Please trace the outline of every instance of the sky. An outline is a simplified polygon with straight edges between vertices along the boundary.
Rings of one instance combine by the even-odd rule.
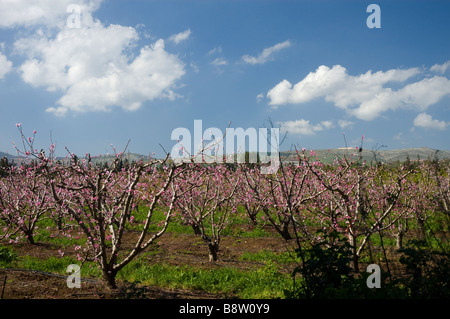
[[[21,123],[24,133],[30,137],[36,129],[35,147],[47,149],[53,142],[58,156],[65,156],[65,147],[77,154],[103,154],[117,150],[122,151],[130,140],[127,151],[140,154],[161,156],[177,145],[177,138],[172,139],[172,132],[179,127],[194,132],[194,120],[201,120],[203,131],[211,127],[226,131],[227,127],[244,129],[278,127],[285,138],[279,148],[286,151],[295,147],[317,149],[362,146],[367,149],[392,149],[416,147],[450,150],[449,134],[450,128],[450,1],[373,1],[203,0],[148,0],[0,0],[0,151],[14,154],[13,142],[20,145],[20,136],[16,124]],[[370,4],[378,5],[377,9],[367,9]]]

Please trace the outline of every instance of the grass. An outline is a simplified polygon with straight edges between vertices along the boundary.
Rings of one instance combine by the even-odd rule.
[[[166,288],[200,290],[211,293],[217,293],[229,297],[234,297],[246,299],[253,298],[259,299],[270,298],[283,298],[283,292],[293,284],[289,275],[283,274],[275,263],[269,262],[264,266],[250,270],[243,270],[227,267],[212,269],[204,269],[192,266],[180,266],[165,264],[149,264],[147,256],[133,261],[118,273],[117,278],[127,283],[156,286]],[[51,257],[44,259],[28,256],[17,257],[11,248],[0,246],[0,268],[18,268],[67,275],[66,271],[69,264],[78,264],[77,260],[71,257]],[[84,263],[81,269],[81,275],[87,278],[94,278],[101,279],[101,272],[94,263]]]
[[[0,255],[0,268],[14,268],[46,272],[59,274],[63,275],[67,275],[67,267],[71,264],[79,264],[79,261],[73,258],[69,257],[50,257],[46,259],[39,258],[31,256],[21,256],[17,257],[14,253],[15,257],[6,261]],[[100,270],[92,263],[85,263],[82,267],[81,271],[83,275],[87,277],[91,277],[100,278],[101,274]],[[0,254],[2,250],[0,247]]]
[[[187,289],[200,290],[212,293],[219,293],[229,297],[236,297],[244,299],[253,298],[259,299],[270,298],[283,298],[283,291],[292,285],[292,281],[288,275],[282,274],[274,264],[269,264],[254,270],[242,270],[227,267],[215,269],[206,269],[190,266],[177,266],[165,264],[150,264],[139,261],[135,261],[126,266],[118,275],[122,280],[130,282],[138,282],[144,285],[151,285],[168,288]]]
[[[279,264],[289,264],[293,262],[294,260],[294,256],[293,254],[288,252],[280,253],[276,253],[272,251],[268,250],[262,250],[259,252],[255,253],[243,252],[241,256],[240,255],[240,260],[246,261],[261,262],[275,262]]]

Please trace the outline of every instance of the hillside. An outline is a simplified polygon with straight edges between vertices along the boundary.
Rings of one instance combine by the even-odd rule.
[[[415,148],[388,150],[380,150],[376,151],[363,149],[361,153],[362,157],[362,161],[369,163],[377,161],[385,163],[397,162],[398,161],[403,162],[408,158],[413,161],[419,159],[437,158],[440,159],[450,159],[450,151],[446,150],[437,150],[424,147],[420,148]],[[345,156],[349,157],[358,155],[358,150],[351,148],[339,148],[337,149],[328,149],[314,150],[315,155],[320,161],[331,164],[336,157],[341,158]],[[123,158],[131,163],[137,161],[146,161],[150,157],[135,153],[126,153]],[[296,153],[293,151],[284,151],[280,153],[282,162],[292,162],[297,160]],[[116,157],[112,155],[103,155],[93,156],[92,154],[92,162],[97,163],[110,162]],[[19,162],[18,157],[0,151],[0,158],[7,157],[9,161]],[[64,160],[63,158],[59,158],[57,159]]]
[[[12,160],[17,158],[18,157],[4,152],[1,152],[0,150],[0,158],[2,158],[6,157],[8,160]]]
[[[393,150],[380,150],[376,151],[363,149],[361,153],[362,161],[370,162],[374,162],[376,161],[386,163],[396,162],[398,161],[403,162],[408,158],[413,161],[419,159],[423,160],[429,158],[450,159],[450,151],[435,150],[429,148],[424,147],[420,148],[397,149]],[[314,150],[314,152],[318,159],[326,163],[330,163],[337,157],[341,158],[345,156],[349,157],[358,155],[358,150],[351,148],[338,148],[340,149]],[[282,152],[281,155],[283,161],[296,161],[296,156],[295,152]]]

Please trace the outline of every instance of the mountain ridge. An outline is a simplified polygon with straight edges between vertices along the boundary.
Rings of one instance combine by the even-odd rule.
[[[450,151],[444,150],[433,149],[426,147],[420,147],[416,148],[395,149],[389,150],[376,150],[353,148],[342,148],[313,150],[317,159],[327,162],[332,162],[337,156],[339,157],[355,155],[361,156],[362,161],[371,162],[381,162],[390,163],[399,161],[403,162],[408,159],[412,161],[417,160],[433,159],[436,158],[440,160],[445,159],[450,159]],[[281,157],[286,157],[285,161],[296,161],[296,153],[292,151],[289,152],[282,152]]]
[[[370,161],[386,162],[386,163],[399,161],[402,162],[409,158],[412,161],[419,159],[422,160],[430,158],[446,159],[450,159],[450,150],[443,150],[433,149],[426,147],[420,147],[416,148],[412,148],[385,150],[372,150],[366,149],[350,148],[318,149],[309,149],[305,151],[309,156],[313,150],[312,156],[316,157],[320,160],[326,162],[331,162],[337,157],[356,155],[361,155],[363,161],[371,162]],[[149,156],[136,153],[125,153],[124,158],[130,162],[144,160],[142,161],[148,160]],[[295,151],[281,151],[280,156],[282,161],[289,162],[296,161],[297,159]],[[116,156],[108,154],[102,155],[93,156],[92,154],[91,159],[93,163],[100,162],[110,161]],[[10,161],[21,161],[24,157],[19,157],[0,151],[0,159],[5,157]],[[79,156],[80,159],[85,157],[83,156]],[[60,160],[65,159],[61,157]]]

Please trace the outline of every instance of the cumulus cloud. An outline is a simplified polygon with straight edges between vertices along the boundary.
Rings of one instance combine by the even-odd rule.
[[[448,61],[442,64],[437,64],[433,65],[430,69],[431,71],[438,72],[443,74],[444,73],[449,69],[450,69],[450,61]]]
[[[450,123],[446,123],[445,121],[440,121],[432,118],[432,116],[424,112],[417,115],[417,116],[414,120],[414,126],[420,127],[428,129],[445,130],[446,128]]]
[[[5,28],[23,26],[28,27],[37,25],[58,26],[62,28],[70,14],[68,11],[69,5],[73,4],[74,0],[2,0],[0,3],[0,26]],[[98,8],[103,0],[80,0],[75,2],[80,9],[83,19],[91,19],[90,14]]]
[[[71,28],[64,25],[53,37],[38,31],[30,37],[18,39],[14,44],[15,51],[25,56],[26,60],[18,68],[23,80],[34,87],[42,87],[49,91],[61,92],[62,96],[53,107],[46,110],[57,115],[64,115],[68,112],[108,111],[117,106],[130,111],[139,109],[144,102],[162,98],[174,99],[178,96],[174,91],[177,82],[185,73],[183,62],[175,55],[165,51],[165,41],[160,39],[151,44],[136,49],[139,53],[134,53],[139,36],[135,28],[112,24],[105,27],[100,21],[92,19],[84,19],[79,28]],[[84,14],[89,16],[88,11]]]
[[[450,80],[444,77],[434,76],[436,77],[428,78],[407,85],[399,90],[395,91],[389,88],[385,89],[373,98],[361,103],[359,107],[348,111],[362,120],[371,120],[377,117],[383,112],[389,110],[394,110],[400,108],[408,108],[422,111],[426,110],[429,106],[438,102],[445,96],[450,94]]]
[[[263,64],[269,61],[275,53],[283,49],[287,48],[291,46],[291,44],[289,40],[282,42],[268,48],[266,48],[256,57],[254,57],[249,55],[245,55],[241,58],[245,63],[252,64]]]
[[[12,62],[7,59],[7,57],[0,52],[0,79],[1,79],[6,76],[5,75],[11,71],[12,67]]]
[[[323,121],[317,124],[311,124],[309,120],[299,119],[300,120],[281,122],[275,123],[280,126],[280,132],[287,132],[296,135],[313,135],[317,132],[332,128],[335,126],[331,121]]]
[[[175,44],[179,44],[179,43],[188,39],[191,33],[191,30],[189,29],[186,30],[177,34],[173,35],[169,37],[169,40],[175,43]]]
[[[271,105],[300,104],[308,102],[318,98],[323,98],[337,107],[343,109],[349,114],[363,120],[369,121],[375,119],[383,112],[400,108],[410,108],[422,111],[441,100],[445,96],[450,94],[450,82],[446,77],[438,76],[427,78],[404,85],[405,82],[422,73],[419,68],[399,69],[392,69],[385,72],[379,71],[374,73],[370,70],[363,74],[355,76],[348,74],[347,69],[339,65],[335,65],[331,68],[323,65],[317,68],[315,72],[310,72],[306,77],[294,85],[287,80],[283,80],[266,93]],[[394,83],[405,86],[398,89],[387,86]]]

